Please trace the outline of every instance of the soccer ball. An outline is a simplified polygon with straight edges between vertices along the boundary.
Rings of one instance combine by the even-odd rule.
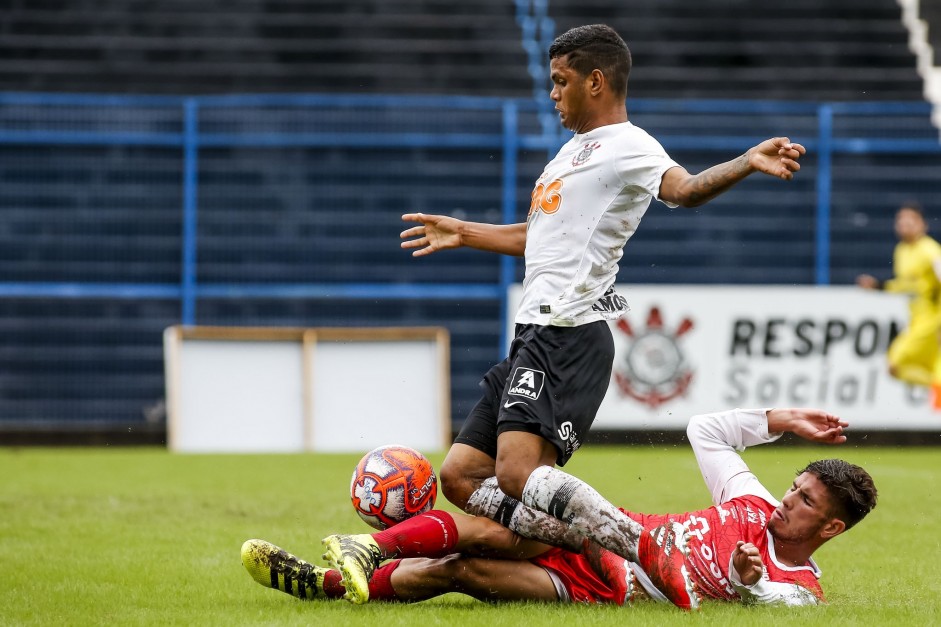
[[[367,523],[377,529],[383,530],[411,517],[428,511],[433,508],[437,494],[437,478],[429,461],[419,452],[408,447],[397,445],[387,445],[369,452],[358,463],[353,473],[350,487],[352,504],[358,515]]]

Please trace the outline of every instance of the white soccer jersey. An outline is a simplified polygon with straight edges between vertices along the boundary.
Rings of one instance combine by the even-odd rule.
[[[517,323],[562,326],[576,326],[599,320],[616,318],[628,310],[626,301],[612,291],[623,247],[636,230],[652,199],[657,198],[663,173],[677,165],[654,138],[629,122],[598,127],[587,133],[574,135],[546,166],[534,189],[528,218],[525,254],[526,270],[522,300],[515,319]]]

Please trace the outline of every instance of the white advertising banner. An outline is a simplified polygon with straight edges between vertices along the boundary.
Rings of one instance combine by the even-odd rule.
[[[683,429],[692,414],[737,407],[810,406],[823,408],[847,420],[851,426],[868,430],[941,430],[941,412],[932,411],[927,389],[908,386],[888,376],[885,354],[890,341],[908,322],[906,298],[852,287],[787,287],[676,285],[663,286],[617,286],[632,310],[611,324],[616,350],[611,383],[593,426],[600,429]],[[520,297],[521,285],[510,288],[508,303],[510,326]]]

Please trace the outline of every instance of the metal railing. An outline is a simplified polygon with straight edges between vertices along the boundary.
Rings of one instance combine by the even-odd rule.
[[[504,222],[515,222],[518,208],[530,200],[516,197],[520,151],[544,151],[551,156],[566,139],[564,130],[548,131],[538,124],[529,125],[538,131],[526,132],[520,116],[538,116],[542,109],[532,100],[465,97],[302,95],[247,95],[182,97],[113,96],[0,93],[0,114],[9,107],[37,110],[78,110],[92,108],[113,111],[135,107],[175,110],[180,114],[179,130],[145,130],[68,128],[68,120],[54,124],[32,123],[21,129],[0,115],[0,145],[55,146],[146,146],[179,148],[180,152],[182,247],[180,281],[170,284],[0,282],[0,295],[9,297],[179,299],[182,324],[195,324],[199,298],[271,297],[288,299],[333,296],[355,299],[449,299],[456,295],[468,299],[504,300],[507,286],[514,281],[517,260],[505,257],[492,283],[472,284],[397,284],[357,283],[341,284],[295,283],[283,284],[203,283],[198,282],[199,244],[197,229],[199,212],[200,150],[227,147],[420,147],[487,148],[500,152],[502,160],[501,209]],[[633,99],[628,102],[631,114],[720,115],[808,116],[816,120],[814,133],[791,138],[804,143],[817,159],[814,281],[822,286],[830,282],[830,229],[834,154],[941,154],[936,135],[904,138],[867,135],[845,136],[834,131],[835,121],[845,117],[930,116],[930,107],[925,103],[790,103],[751,101],[694,101]],[[363,132],[348,128],[305,132],[253,131],[237,130],[222,132],[200,128],[206,111],[255,107],[281,107],[314,110],[325,107],[361,109],[367,111],[434,107],[449,111],[490,111],[500,115],[501,124],[498,132],[458,129],[446,132],[385,131]],[[703,133],[655,134],[667,151],[743,151],[765,137]]]

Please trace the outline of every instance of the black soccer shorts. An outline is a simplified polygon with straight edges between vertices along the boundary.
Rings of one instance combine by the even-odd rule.
[[[480,383],[483,394],[464,422],[455,442],[471,446],[495,458],[497,453],[497,436],[506,431],[523,431],[536,434],[553,444],[557,451],[557,464],[562,467],[584,440],[609,386],[614,356],[613,338],[607,322],[600,321],[574,327],[559,327],[528,324],[518,325],[508,358],[491,368]]]

